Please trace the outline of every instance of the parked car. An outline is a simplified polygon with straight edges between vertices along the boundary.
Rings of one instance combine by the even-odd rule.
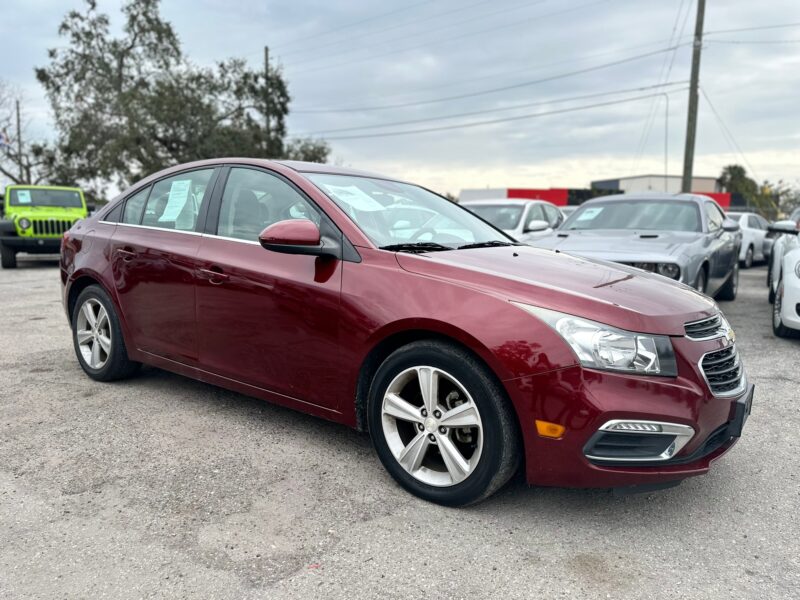
[[[764,261],[768,255],[772,245],[771,241],[766,239],[767,232],[769,224],[766,219],[754,213],[744,212],[728,212],[727,217],[739,223],[742,234],[742,242],[739,256],[740,266],[746,268],[752,268],[754,261]]]
[[[385,468],[406,490],[433,502],[457,506],[476,502],[498,490],[520,467],[532,485],[596,487],[665,486],[704,472],[739,439],[754,396],[729,326],[714,300],[672,281],[628,266],[579,258],[519,244],[457,204],[417,186],[377,175],[319,164],[221,158],[178,166],[145,178],[67,233],[60,257],[63,297],[79,365],[92,380],[107,381],[131,377],[141,362],[367,431]],[[387,216],[402,205],[438,214],[438,222],[418,223],[416,232],[396,235]]]
[[[78,220],[88,216],[87,204],[81,189],[68,187],[25,185],[8,185],[5,191],[3,207],[3,220],[0,220],[0,263],[4,269],[17,268],[17,253],[24,252],[31,254],[50,254],[59,252],[62,234]]]
[[[774,296],[772,325],[774,334],[779,337],[800,337],[800,248],[796,243],[793,248],[782,257],[780,274],[777,279],[776,288]]]
[[[580,206],[555,234],[535,241],[534,245],[567,253],[626,264],[679,281],[711,296],[732,301],[737,295],[741,238],[738,223],[726,218],[718,204],[706,196],[689,194],[668,195],[662,194],[622,194],[589,200]]]
[[[776,236],[771,254],[771,258],[768,265],[767,284],[769,288],[768,299],[770,303],[774,303],[778,290],[778,286],[783,274],[784,259],[787,254],[800,247],[800,240],[797,236],[800,232],[800,208],[792,213],[788,219],[775,222],[769,228],[770,234]]]
[[[578,206],[573,205],[569,205],[567,206],[561,206],[560,209],[565,218],[571,216],[575,211],[578,207]]]
[[[522,242],[527,242],[550,234],[565,221],[565,217],[556,206],[549,202],[541,200],[511,199],[504,199],[463,201],[461,205],[504,232],[516,240]]]

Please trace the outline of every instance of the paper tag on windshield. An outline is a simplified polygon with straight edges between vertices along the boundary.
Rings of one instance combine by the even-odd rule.
[[[384,206],[355,186],[340,186],[325,184],[326,190],[338,200],[357,210],[364,211],[379,211],[384,209]]]
[[[177,180],[172,182],[166,207],[159,221],[175,221],[178,217],[185,205],[187,200],[191,185],[191,179],[185,180]]]
[[[26,190],[18,189],[17,192],[17,200],[19,204],[31,204],[31,197],[30,190]]]
[[[578,221],[591,220],[595,218],[603,209],[603,207],[592,207],[584,210],[583,212],[579,214],[577,219]]]

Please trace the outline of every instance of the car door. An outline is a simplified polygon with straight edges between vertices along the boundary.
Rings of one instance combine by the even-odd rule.
[[[210,211],[206,234],[202,237],[198,257],[197,310],[200,361],[203,368],[219,375],[287,396],[329,408],[337,408],[338,395],[331,392],[341,379],[342,369],[337,365],[342,262],[331,258],[278,253],[265,250],[258,242],[259,233],[268,225],[287,219],[307,218],[324,228],[334,226],[315,204],[283,177],[263,169],[243,166],[226,169],[224,190]]]
[[[707,237],[707,256],[709,264],[709,278],[707,290],[710,296],[723,285],[728,278],[738,259],[736,252],[736,238],[733,233],[724,231],[723,224],[725,217],[721,209],[714,202],[704,202],[704,209],[706,216],[708,232]]]
[[[199,218],[213,186],[216,172],[213,167],[180,173],[160,180],[138,192],[126,200],[121,222],[117,226],[110,243],[112,273],[117,298],[136,347],[140,350],[187,364],[196,363],[198,349],[195,313],[195,260],[200,243]]]

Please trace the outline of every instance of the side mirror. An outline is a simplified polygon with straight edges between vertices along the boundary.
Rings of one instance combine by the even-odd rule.
[[[550,224],[546,221],[540,220],[532,220],[527,223],[524,229],[524,233],[536,232],[540,232],[550,228]]]
[[[768,231],[774,233],[782,234],[797,235],[799,225],[792,220],[781,220],[773,223],[768,226]]]
[[[727,232],[738,232],[741,228],[739,223],[733,219],[725,218],[722,225],[722,229]]]
[[[341,247],[337,245],[330,239],[322,240],[319,228],[312,221],[305,219],[291,219],[275,223],[265,228],[259,236],[259,243],[266,249],[277,253],[325,256],[331,256],[341,258]]]

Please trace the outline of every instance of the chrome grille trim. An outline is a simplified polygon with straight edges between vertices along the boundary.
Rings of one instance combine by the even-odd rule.
[[[727,397],[739,395],[744,391],[746,384],[745,372],[735,344],[732,344],[723,348],[706,353],[700,358],[699,367],[709,389],[716,397]]]
[[[685,323],[684,326],[686,337],[699,341],[717,338],[726,334],[727,327],[720,313],[703,319]]]

